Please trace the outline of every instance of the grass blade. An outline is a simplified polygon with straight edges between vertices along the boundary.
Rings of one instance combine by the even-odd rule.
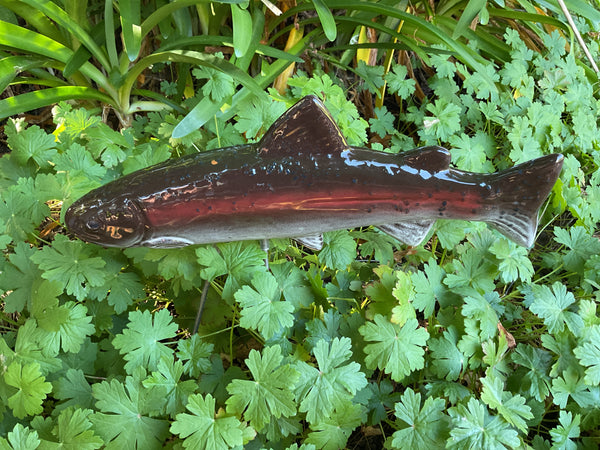
[[[322,0],[311,0],[314,6],[322,26],[324,32],[326,37],[331,41],[335,40],[337,36],[337,28],[335,20],[332,14],[330,9],[325,4]]]
[[[246,54],[251,43],[250,37],[253,36],[252,23],[252,18],[249,11],[243,8],[238,5],[232,4],[231,8],[233,28],[233,44],[235,55],[239,58]]]
[[[137,59],[141,46],[142,30],[140,25],[141,21],[140,0],[127,0],[129,1],[119,2],[120,10],[121,22],[123,33],[123,39],[127,55],[130,61],[133,61]]]
[[[218,103],[214,103],[209,97],[204,97],[181,121],[173,130],[172,137],[175,138],[181,138],[198,129],[215,116],[219,111],[222,105]]]
[[[456,39],[464,35],[466,30],[484,7],[486,6],[487,0],[469,0],[457,24],[452,36],[453,39]]]
[[[108,96],[93,88],[72,86],[63,86],[52,88],[39,90],[0,100],[0,120],[10,116],[54,104],[64,100],[80,99],[97,100],[108,104],[112,104],[112,99]]]
[[[36,8],[41,11],[71,34],[77,38],[82,44],[86,46],[99,63],[107,69],[110,69],[109,62],[101,48],[97,45],[90,35],[78,24],[68,16],[68,14],[54,3],[49,0],[24,0],[22,1]]]

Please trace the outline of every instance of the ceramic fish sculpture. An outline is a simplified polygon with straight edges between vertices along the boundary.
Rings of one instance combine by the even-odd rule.
[[[534,242],[539,209],[551,190],[561,170],[563,158],[560,154],[547,155],[494,174],[471,173],[450,168],[450,153],[442,147],[425,147],[399,154],[394,154],[349,146],[332,117],[318,98],[309,96],[302,99],[279,118],[258,143],[236,146],[198,153],[171,160],[131,173],[90,192],[72,204],[66,213],[65,220],[69,230],[81,239],[107,247],[145,246],[163,248],[241,240],[261,240],[290,237],[311,248],[318,249],[322,246],[322,232],[373,225],[408,245],[418,245],[438,218],[484,221],[520,245],[530,247]]]

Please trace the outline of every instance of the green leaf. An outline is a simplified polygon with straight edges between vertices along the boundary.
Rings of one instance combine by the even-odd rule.
[[[491,378],[488,376],[480,380],[483,386],[481,396],[481,400],[490,407],[496,409],[501,416],[509,423],[513,425],[523,432],[527,432],[527,425],[526,420],[534,418],[530,407],[525,404],[525,398],[517,394],[503,391],[503,380],[496,376]]]
[[[254,289],[249,286],[244,286],[233,295],[242,307],[240,321],[240,326],[249,329],[256,329],[268,340],[293,325],[294,321],[293,311],[294,307],[291,303],[281,300],[282,291],[273,275],[263,272],[258,272],[254,274],[251,282]]]
[[[570,249],[563,257],[566,269],[578,273],[583,273],[583,269],[586,261],[593,255],[600,253],[600,242],[586,231],[584,227],[580,226],[573,226],[569,230],[555,227],[554,232],[556,241],[566,246]]]
[[[232,77],[223,71],[204,66],[201,66],[192,70],[194,77],[198,79],[206,79],[202,87],[202,91],[205,97],[208,97],[216,104],[222,103],[234,93],[235,87],[235,83]],[[222,52],[215,55],[222,59],[223,57]],[[236,8],[236,5],[232,5],[232,8]]]
[[[375,117],[370,119],[369,120],[370,128],[371,132],[378,134],[381,138],[385,138],[388,135],[392,135],[396,132],[395,123],[395,118],[393,114],[389,112],[385,106],[379,108],[375,108]]]
[[[105,281],[105,274],[102,270],[106,263],[103,259],[93,256],[93,247],[78,241],[70,241],[65,235],[57,235],[52,246],[46,246],[41,250],[31,256],[31,260],[37,264],[44,271],[42,277],[52,281],[56,281],[62,285],[68,294],[73,295],[79,300],[83,300],[87,294],[88,286],[101,286]]]
[[[83,371],[79,369],[68,369],[64,375],[53,382],[53,393],[56,398],[64,401],[56,409],[63,409],[68,407],[89,408],[93,406],[92,388],[85,378]]]
[[[499,267],[501,280],[505,283],[510,283],[520,279],[525,283],[530,282],[534,272],[533,266],[528,256],[528,250],[524,247],[518,245],[505,239],[499,239],[494,242],[489,250],[493,254],[500,260]]]
[[[123,448],[160,448],[168,433],[168,421],[149,417],[149,412],[154,411],[157,398],[149,398],[148,391],[143,389],[140,383],[135,381],[133,377],[127,376],[124,384],[114,379],[109,382],[105,381],[93,385],[93,394],[96,399],[96,406],[100,412],[96,412],[91,418],[96,432],[101,436],[108,448],[118,449]]]
[[[299,411],[307,413],[306,417],[309,423],[314,424],[322,421],[330,415],[335,408],[347,401],[351,401],[359,390],[366,386],[367,382],[365,375],[360,370],[360,365],[355,362],[347,362],[351,356],[351,342],[349,338],[334,338],[330,343],[320,339],[313,350],[317,363],[318,369],[302,361],[297,362],[295,367],[301,375],[296,386],[296,399],[300,402]]]
[[[141,6],[139,0],[131,0],[119,5],[120,7],[120,16],[122,27],[123,41],[129,61],[133,62],[137,59],[140,51],[142,34],[141,33]]]
[[[563,411],[561,410],[559,414],[559,420],[560,424],[555,428],[550,430],[550,435],[552,436],[553,448],[559,448],[567,450],[574,450],[578,448],[577,443],[570,439],[580,437],[580,426],[581,418],[579,414],[575,414],[574,418],[572,412]]]
[[[218,276],[224,275],[228,274],[222,294],[225,299],[233,299],[233,295],[241,286],[249,283],[255,272],[264,271],[265,265],[264,261],[265,253],[255,242],[231,242],[233,243],[217,244],[218,251],[215,247],[201,247],[195,250],[199,264],[206,267],[200,271],[202,278],[211,281]]]
[[[267,95],[259,97],[255,96],[249,96],[238,104],[237,121],[234,126],[237,131],[244,134],[249,139],[255,139],[264,133],[285,111],[286,107],[285,103],[272,101]]]
[[[176,414],[183,411],[187,402],[188,397],[192,395],[197,386],[196,380],[190,380],[180,381],[184,371],[182,361],[174,361],[172,356],[170,357],[162,357],[157,365],[157,371],[153,371],[151,375],[142,382],[143,386],[148,389],[150,393],[167,399],[161,414],[167,414],[174,418]]]
[[[237,4],[232,4],[231,7],[233,38],[233,46],[236,57],[240,58],[246,54],[251,43],[251,39],[248,38],[252,35],[252,18],[250,12],[246,9]]]
[[[59,112],[55,120],[61,125],[64,126],[64,133],[71,138],[76,138],[84,134],[89,138],[91,137],[95,137],[94,129],[100,129],[98,127],[105,127],[110,129],[107,125],[102,123],[101,119],[102,118],[92,114],[92,112],[82,108],[71,109],[69,104],[69,109],[65,110],[59,109]],[[91,144],[92,148],[94,148],[94,143]],[[118,134],[115,130],[113,133]]]
[[[324,245],[319,254],[319,258],[328,268],[343,270],[356,258],[356,242],[352,238],[348,232],[349,231],[341,230],[325,233],[324,232],[323,241]]]
[[[175,127],[172,132],[172,139],[178,139],[183,138],[197,130],[210,120],[213,119],[220,110],[222,106],[223,101],[213,101],[211,97],[205,95],[201,100]]]
[[[166,339],[171,339],[175,337],[178,328],[177,324],[172,322],[172,318],[168,310],[162,309],[152,315],[149,311],[131,311],[128,316],[129,322],[126,329],[120,334],[116,335],[112,342],[114,346],[122,354],[127,362],[124,369],[131,374],[136,367],[144,367],[152,371],[157,369],[158,363],[162,357],[171,357],[173,351],[160,341]]]
[[[311,349],[315,347],[321,339],[329,343],[335,338],[341,337],[340,328],[342,317],[340,313],[332,308],[327,311],[321,318],[316,318],[306,323],[306,328],[307,334],[306,341]]]
[[[364,421],[363,407],[357,404],[353,404],[348,400],[337,407],[332,413],[315,424],[311,424],[311,431],[305,441],[306,444],[314,444],[318,448],[326,450],[335,450],[343,448],[347,448],[348,439],[353,431]]]
[[[561,408],[565,408],[570,397],[576,399],[588,389],[582,377],[580,377],[577,370],[572,367],[570,367],[563,372],[561,376],[552,379],[552,383],[551,392],[553,396],[553,403],[557,405]]]
[[[15,241],[19,241],[31,239],[30,235],[39,225],[49,213],[49,209],[45,203],[39,201],[34,194],[32,180],[31,178],[20,178],[18,184],[12,186],[0,193],[0,219],[3,219],[5,231],[3,232]]]
[[[137,170],[143,169],[152,165],[157,164],[166,160],[171,156],[171,150],[169,146],[165,144],[156,144],[148,143],[137,146],[134,150],[133,156],[126,159],[123,163],[123,175],[131,173]]]
[[[384,233],[377,231],[352,231],[351,234],[353,238],[357,238],[361,240],[360,248],[360,252],[363,257],[369,258],[373,256],[380,264],[387,265],[393,262],[394,258],[394,247],[398,245],[396,239]]]
[[[596,385],[600,384],[600,325],[594,325],[588,333],[585,342],[574,349],[574,353],[580,361],[582,365],[587,367],[585,373],[584,381],[590,385]]]
[[[251,373],[253,380],[234,380],[228,385],[227,389],[231,396],[227,400],[227,412],[244,417],[255,430],[259,432],[272,420],[282,417],[290,417],[296,415],[296,406],[294,399],[293,387],[298,380],[300,374],[288,364],[282,365],[283,357],[280,346],[264,347],[262,355],[255,350],[251,351],[245,362]]]
[[[388,90],[392,93],[394,93],[406,101],[414,93],[416,84],[414,80],[407,77],[408,72],[406,66],[401,64],[393,63],[390,71],[384,75],[388,85]]]
[[[179,339],[177,346],[178,351],[177,351],[176,355],[181,361],[186,361],[183,366],[183,369],[186,374],[193,378],[197,378],[202,373],[206,372],[210,369],[211,365],[209,358],[213,351],[214,345],[211,343],[204,342],[200,336],[196,334],[187,339]]]
[[[25,427],[18,422],[11,431],[7,433],[7,439],[0,438],[0,447],[4,450],[14,449],[25,450],[33,450],[37,449],[41,441],[40,440],[37,431],[28,429],[30,427]]]
[[[22,364],[18,361],[14,361],[5,369],[4,378],[5,384],[16,389],[11,390],[12,395],[8,396],[7,404],[11,408],[15,417],[22,419],[28,415],[35,415],[43,412],[42,403],[48,393],[52,391],[52,386],[41,373],[39,364],[33,363]]]
[[[328,40],[331,41],[335,40],[337,35],[337,27],[332,13],[328,7],[323,0],[311,0],[314,6],[322,26],[324,32]]]
[[[367,285],[364,291],[370,300],[370,303],[368,304],[367,317],[371,318],[376,314],[386,315],[390,314],[393,308],[398,304],[398,300],[392,293],[396,285],[397,281],[396,275],[392,268],[388,266],[380,266],[373,269],[373,272],[379,279]]]
[[[89,409],[76,409],[71,407],[62,411],[58,417],[57,421],[57,425],[53,428],[52,433],[54,438],[51,442],[56,443],[56,448],[73,448],[85,450],[91,450],[101,448],[104,443],[102,439],[94,433],[92,422],[90,421],[90,417],[94,412]]]
[[[218,450],[226,450],[244,444],[244,437],[247,432],[244,425],[235,417],[225,416],[220,413],[215,415],[215,399],[209,394],[203,397],[200,393],[188,397],[188,403],[186,407],[191,414],[185,413],[178,414],[171,426],[170,431],[184,439],[183,444],[184,448],[204,448]]]
[[[60,349],[66,352],[78,353],[87,336],[92,335],[95,331],[95,327],[91,323],[92,317],[87,315],[87,309],[84,305],[69,301],[63,305],[45,310],[48,315],[40,325],[36,331],[36,336],[40,341],[44,343],[44,352],[49,355],[58,355]]]
[[[397,280],[397,282],[392,292],[393,296],[398,300],[398,305],[393,308],[392,311],[391,322],[403,326],[407,320],[412,319],[416,317],[415,309],[412,303],[415,294],[411,279],[408,273],[402,271],[398,271],[395,273]]]
[[[493,156],[495,152],[495,140],[487,134],[478,129],[474,136],[462,133],[452,136],[449,141],[452,145],[452,162],[459,168],[463,170],[477,172],[489,172],[494,171],[487,156]]]
[[[466,405],[460,404],[455,407],[449,408],[448,413],[452,419],[453,427],[450,432],[451,437],[448,441],[448,448],[452,449],[483,448],[516,448],[520,446],[521,442],[516,431],[500,417],[490,415],[485,405],[475,398],[471,397]]]
[[[563,330],[566,325],[571,332],[577,337],[581,334],[583,326],[583,320],[577,313],[570,310],[570,306],[574,304],[576,300],[572,293],[567,291],[566,285],[558,281],[553,283],[551,288],[546,285],[530,285],[528,291],[525,295],[526,302],[529,302],[529,309],[539,317],[543,319],[550,333],[554,334]]]
[[[360,333],[366,341],[375,341],[376,343],[366,345],[364,349],[367,356],[365,362],[369,369],[379,368],[390,374],[393,380],[399,382],[413,371],[424,368],[424,350],[429,334],[424,328],[420,327],[416,319],[410,319],[402,326],[389,322],[384,316],[376,315],[373,322],[368,322],[359,328]]]
[[[503,313],[504,309],[497,291],[488,292],[483,295],[476,295],[464,298],[464,304],[462,308],[462,314],[468,318],[477,320],[480,331],[480,336],[482,340],[486,340],[495,336],[498,331],[499,316]]]
[[[68,173],[70,177],[82,176],[100,185],[106,173],[107,169],[95,161],[90,153],[84,146],[77,143],[72,143],[66,151],[58,155],[55,159],[55,170],[58,172],[64,172]]]
[[[14,351],[8,347],[4,339],[0,338],[0,349],[5,361],[3,364],[7,365],[14,361],[19,361],[24,365],[32,363],[39,364],[42,375],[46,375],[60,370],[62,366],[62,362],[53,355],[47,354],[44,344],[38,341],[36,321],[31,318],[25,320],[24,324],[20,326],[17,332],[16,342],[14,342]]]
[[[415,308],[423,312],[426,318],[432,316],[437,302],[442,307],[446,307],[453,303],[456,296],[446,288],[446,285],[442,282],[446,275],[444,269],[438,265],[434,259],[430,258],[421,271],[411,273],[411,280],[415,290],[415,297],[412,303]]]
[[[117,314],[125,312],[130,305],[137,299],[142,299],[147,296],[139,276],[133,272],[120,272],[121,264],[117,263],[113,270],[106,269],[107,275],[106,282],[101,286],[90,288],[90,297],[94,297],[100,300],[106,298],[108,302],[114,309]]]
[[[291,261],[287,261],[281,264],[271,264],[270,269],[278,284],[282,290],[285,300],[293,305],[296,311],[297,309],[309,307],[315,298],[308,281],[305,272],[296,266]]]
[[[95,89],[83,86],[61,86],[45,89],[41,89],[0,100],[0,119],[1,119],[25,112],[55,104],[61,101],[70,101],[78,99],[87,100],[94,100],[109,104],[115,104],[114,100],[109,96]]]
[[[407,425],[393,433],[391,443],[395,448],[441,448],[443,447],[449,432],[449,418],[443,413],[446,409],[445,401],[440,398],[436,398],[428,397],[421,408],[421,393],[415,393],[411,388],[407,388],[404,392],[399,403],[395,404],[395,416]]]
[[[473,295],[473,289],[480,293],[486,293],[494,291],[495,286],[494,282],[495,274],[495,268],[486,261],[481,258],[476,249],[472,248],[464,253],[461,259],[453,261],[455,269],[455,273],[449,273],[443,281],[452,291],[465,295]]]
[[[433,360],[431,370],[439,376],[444,378],[449,381],[453,381],[457,380],[466,362],[465,355],[457,348],[458,338],[458,331],[453,325],[443,332],[443,337],[435,339],[429,339],[428,344]]]
[[[464,35],[465,31],[470,27],[473,21],[481,12],[486,6],[487,0],[470,0],[465,7],[460,9],[462,9],[462,13],[460,18],[457,23],[452,35],[452,39],[457,39]]]
[[[394,404],[400,400],[400,392],[394,392],[394,386],[390,380],[386,379],[382,379],[380,383],[370,382],[367,388],[371,395],[366,406],[369,411],[368,425],[377,425],[387,418],[387,412],[394,407]]]
[[[499,377],[505,380],[510,370],[508,363],[507,354],[509,349],[507,340],[504,333],[499,333],[498,341],[490,339],[482,343],[481,345],[484,355],[481,362],[489,367],[486,368],[486,376],[491,379],[493,377]]]
[[[24,242],[19,242],[15,247],[12,253],[8,255],[10,263],[5,265],[0,275],[0,288],[9,293],[5,298],[5,311],[9,313],[14,312],[21,312],[25,306],[31,309],[31,299],[34,282],[40,278],[41,274],[37,267],[30,258],[37,250]]]
[[[55,137],[51,134],[48,134],[35,125],[19,131],[15,134],[11,134],[7,140],[8,145],[12,149],[11,156],[19,165],[25,165],[31,158],[40,169],[49,169],[57,153]]]
[[[198,273],[200,269],[197,262],[194,248],[190,246],[173,251],[169,249],[150,249],[145,253],[143,253],[143,259],[149,261],[158,262],[158,266],[153,270],[166,279],[173,280],[172,286],[176,293],[181,289],[188,290],[194,288],[198,281]]]
[[[513,362],[522,366],[528,369],[519,381],[522,386],[529,386],[529,393],[539,401],[543,401],[548,396],[551,380],[548,374],[551,361],[551,357],[550,353],[542,349],[520,343],[511,355]]]
[[[493,64],[489,63],[482,66],[473,74],[468,74],[463,85],[468,94],[475,94],[476,99],[485,100],[498,101],[499,91],[496,85],[500,78],[498,74],[497,69]],[[472,1],[480,1],[482,0],[470,0]]]
[[[358,60],[358,66],[356,69],[356,73],[364,80],[367,90],[376,95],[380,95],[379,89],[385,84],[383,79],[384,73],[384,67],[379,65],[373,66],[369,65],[363,60]]]
[[[219,404],[224,404],[228,396],[226,388],[232,380],[239,379],[247,379],[246,374],[237,366],[229,366],[226,371],[223,366],[223,362],[219,356],[213,354],[211,358],[211,367],[202,375],[198,386],[201,391],[212,394]]]
[[[432,115],[427,117],[424,121],[422,132],[423,136],[429,136],[440,140],[445,141],[460,130],[461,107],[438,98],[434,103],[429,103],[426,108]]]

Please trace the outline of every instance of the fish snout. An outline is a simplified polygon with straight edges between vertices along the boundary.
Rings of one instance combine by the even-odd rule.
[[[83,197],[68,208],[65,214],[65,223],[69,231],[82,240],[106,247],[118,247],[122,248],[135,246],[142,241],[146,229],[145,220],[145,215],[137,203],[127,198],[115,199],[106,202],[98,199],[87,200]]]

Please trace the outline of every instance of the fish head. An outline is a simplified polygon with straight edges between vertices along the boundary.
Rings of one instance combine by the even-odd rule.
[[[65,222],[69,230],[80,239],[106,247],[117,247],[122,248],[136,246],[142,241],[147,227],[145,214],[135,201],[125,196],[120,196],[110,199],[103,199],[95,196],[93,191],[71,205],[65,213]]]

